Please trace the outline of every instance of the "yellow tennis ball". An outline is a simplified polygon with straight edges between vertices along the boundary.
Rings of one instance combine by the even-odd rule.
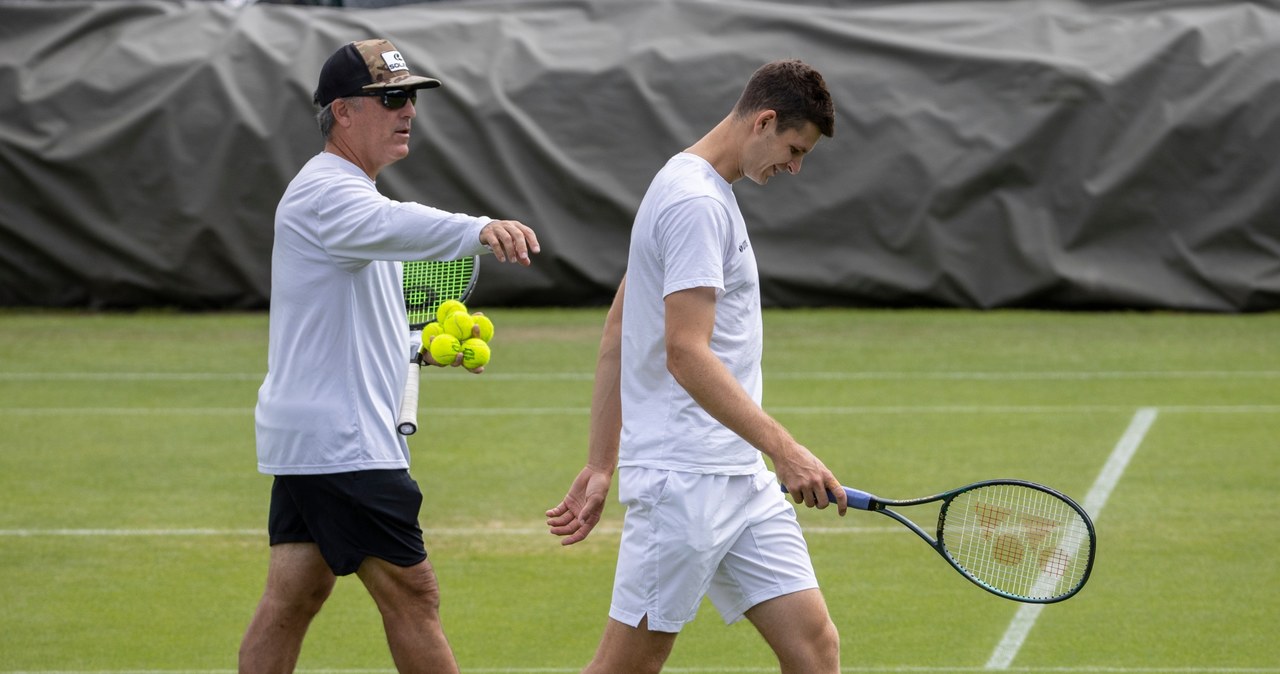
[[[467,309],[462,302],[455,300],[447,300],[438,305],[436,317],[438,322],[443,325],[446,321],[453,313],[460,312],[466,313]]]
[[[432,322],[424,326],[422,333],[424,339],[428,339],[431,337],[438,336],[443,333],[443,327],[437,322]]]
[[[460,345],[459,340],[448,334],[442,334],[432,339],[427,347],[432,357],[437,364],[441,366],[451,365],[454,361],[458,352],[460,351]]]
[[[475,324],[480,327],[479,338],[486,342],[491,341],[494,335],[494,326],[492,321],[486,316],[480,313],[472,314]]]
[[[464,311],[456,311],[451,314],[442,322],[442,326],[444,333],[452,336],[462,342],[473,337],[474,320],[469,314]]]
[[[460,347],[463,355],[463,366],[469,369],[472,369],[486,365],[489,361],[491,356],[491,352],[490,348],[486,342],[479,338],[471,338],[462,342]]]

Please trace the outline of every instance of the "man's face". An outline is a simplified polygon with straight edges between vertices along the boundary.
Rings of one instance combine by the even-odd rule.
[[[373,176],[382,168],[408,156],[412,122],[416,115],[416,107],[412,101],[407,101],[398,110],[385,107],[380,97],[360,97],[351,102],[351,126],[346,130],[351,150],[357,157],[357,163]]]
[[[788,129],[779,133],[777,129],[777,121],[775,116],[761,123],[758,119],[751,138],[743,154],[743,175],[758,184],[763,185],[773,176],[781,172],[796,174],[800,171],[804,156],[812,150],[822,135],[813,122],[806,122],[803,127]]]

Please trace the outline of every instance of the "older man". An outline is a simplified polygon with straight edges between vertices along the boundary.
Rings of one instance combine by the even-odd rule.
[[[490,251],[498,260],[526,265],[539,248],[535,233],[522,223],[450,213],[416,203],[393,201],[378,193],[375,182],[380,170],[408,155],[418,91],[440,86],[440,81],[412,73],[401,53],[385,39],[346,43],[323,64],[314,97],[325,148],[299,171],[280,200],[275,219],[267,376],[259,391],[256,419],[258,470],[274,476],[269,515],[270,558],[265,590],[240,647],[241,673],[285,673],[294,669],[307,628],[341,575],[357,574],[380,610],[393,659],[400,672],[457,672],[457,666],[440,622],[438,586],[417,519],[423,496],[408,472],[410,453],[394,422],[407,370],[409,346],[398,259],[453,259]]]

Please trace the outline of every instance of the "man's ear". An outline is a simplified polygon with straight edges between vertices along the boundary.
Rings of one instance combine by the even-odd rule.
[[[758,113],[754,119],[753,126],[753,131],[763,132],[769,130],[770,126],[776,123],[777,113],[773,110],[765,110]]]
[[[331,103],[331,108],[335,122],[341,126],[348,127],[352,125],[352,114],[355,108],[348,99],[338,98]]]

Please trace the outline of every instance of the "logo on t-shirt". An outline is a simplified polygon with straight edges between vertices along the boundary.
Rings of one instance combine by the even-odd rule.
[[[749,240],[744,240],[739,244],[738,249],[740,253],[744,252],[750,246]]]

